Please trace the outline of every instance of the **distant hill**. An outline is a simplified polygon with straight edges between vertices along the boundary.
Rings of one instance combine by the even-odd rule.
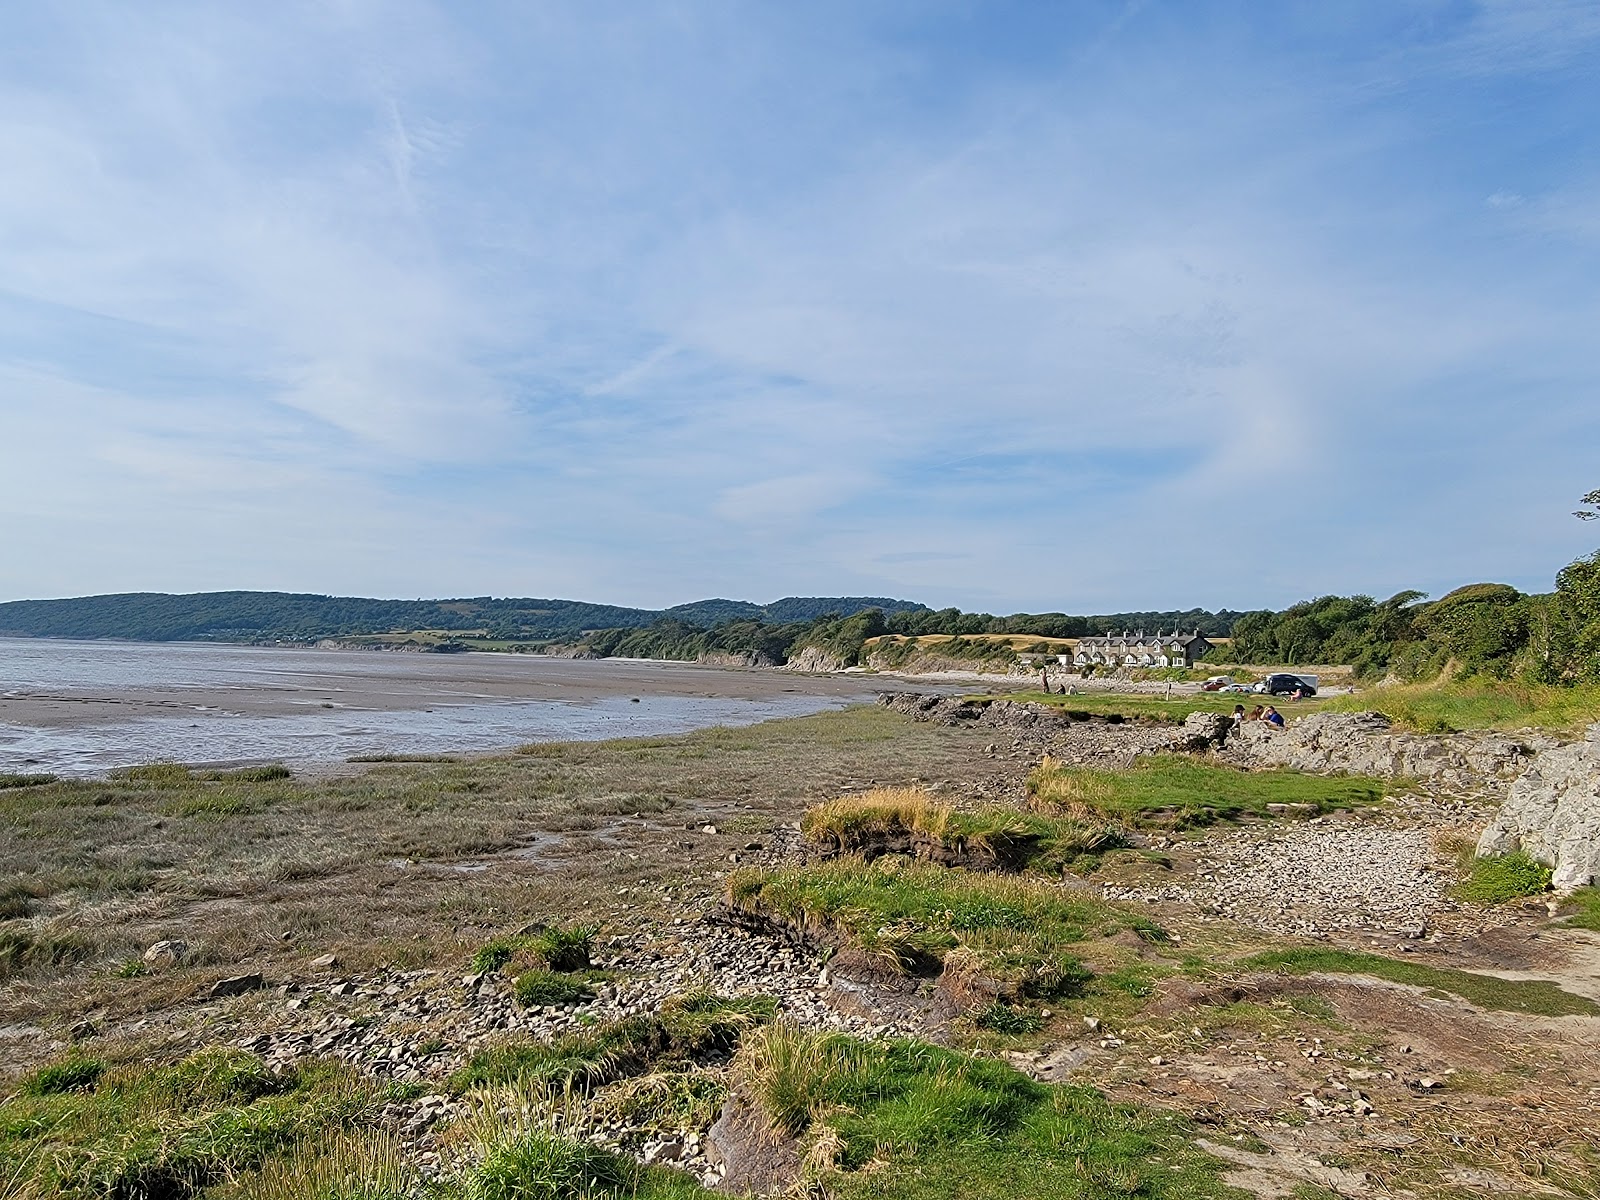
[[[783,622],[806,620],[829,613],[848,615],[873,606],[887,613],[927,611],[926,606],[909,601],[875,597],[790,597],[765,605],[722,599],[705,600],[660,611],[555,599],[481,597],[437,600],[391,600],[274,592],[230,591],[188,594],[134,593],[0,603],[0,636],[167,641],[302,641],[418,630],[485,631],[493,638],[533,641],[576,638],[593,629],[640,628],[667,617],[706,627],[736,620]]]

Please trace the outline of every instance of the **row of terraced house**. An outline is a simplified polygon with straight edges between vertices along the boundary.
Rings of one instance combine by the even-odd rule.
[[[1080,637],[1077,642],[1072,660],[1076,666],[1153,667],[1181,666],[1190,668],[1212,647],[1212,643],[1199,633],[1160,633],[1149,635],[1141,632]]]

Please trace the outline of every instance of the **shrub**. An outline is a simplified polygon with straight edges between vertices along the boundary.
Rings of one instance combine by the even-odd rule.
[[[1504,855],[1479,857],[1472,862],[1468,877],[1458,889],[1463,899],[1482,904],[1501,904],[1515,899],[1541,894],[1549,888],[1552,875],[1551,868],[1520,852]]]

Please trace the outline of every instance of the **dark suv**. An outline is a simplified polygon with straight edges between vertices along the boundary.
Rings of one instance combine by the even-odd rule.
[[[1282,673],[1269,675],[1263,682],[1263,690],[1268,694],[1274,696],[1292,694],[1298,690],[1304,696],[1315,696],[1316,688],[1297,676]]]

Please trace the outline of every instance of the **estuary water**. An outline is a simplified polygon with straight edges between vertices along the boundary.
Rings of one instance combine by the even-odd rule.
[[[292,765],[334,764],[372,754],[486,753],[529,742],[661,735],[714,726],[738,726],[869,702],[880,686],[866,678],[624,660],[567,660],[528,655],[434,654],[221,645],[0,638],[0,771],[96,776],[114,768],[156,761],[219,764],[279,761]]]

